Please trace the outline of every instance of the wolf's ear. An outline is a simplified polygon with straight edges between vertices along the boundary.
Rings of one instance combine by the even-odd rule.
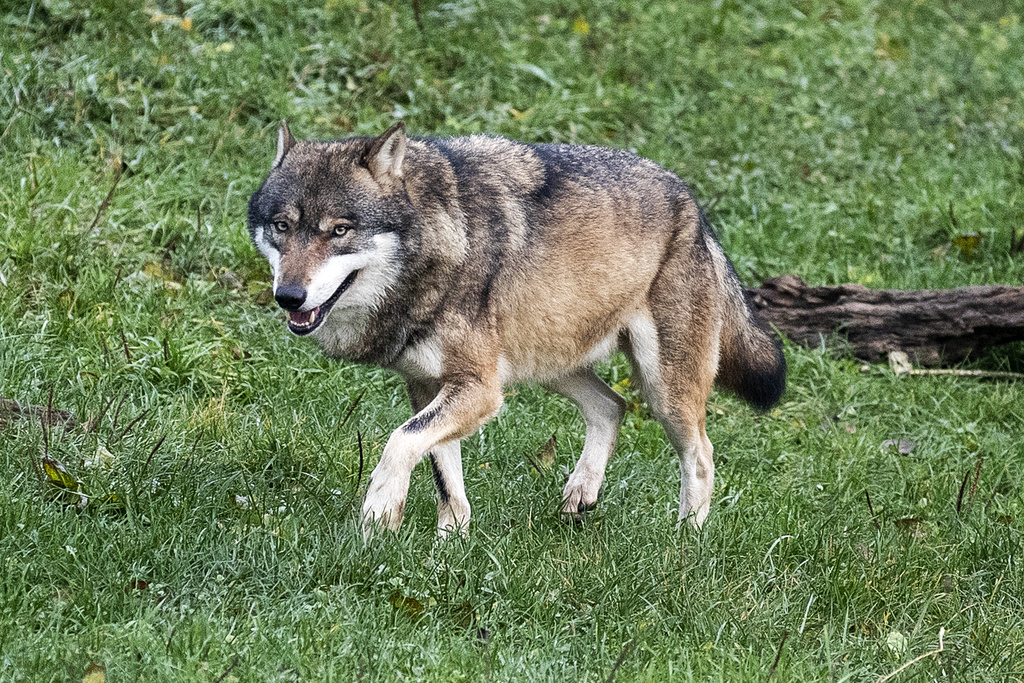
[[[365,163],[376,181],[383,183],[387,182],[388,178],[401,178],[403,174],[403,162],[407,144],[404,122],[400,121],[378,137],[374,139],[365,157]]]
[[[281,124],[278,130],[277,143],[277,151],[275,159],[271,168],[276,168],[283,160],[288,151],[294,146],[296,142],[289,129],[286,120],[282,120]]]

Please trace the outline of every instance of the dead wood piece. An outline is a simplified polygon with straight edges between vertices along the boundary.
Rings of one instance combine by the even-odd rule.
[[[17,419],[31,418],[38,419],[43,425],[50,427],[61,425],[68,429],[73,428],[76,422],[74,416],[67,411],[38,405],[21,405],[15,400],[0,396],[0,428]]]
[[[875,361],[893,351],[905,351],[919,365],[932,366],[959,362],[980,349],[1024,339],[1024,288],[991,285],[942,290],[872,290],[858,284],[811,287],[792,274],[764,281],[760,287],[748,289],[747,294],[753,309],[791,340],[808,345],[820,344],[822,336],[843,335],[856,357]]]

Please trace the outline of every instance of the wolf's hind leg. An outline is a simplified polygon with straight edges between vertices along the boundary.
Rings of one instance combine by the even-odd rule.
[[[618,434],[625,411],[625,402],[600,379],[591,368],[584,368],[546,384],[547,388],[568,398],[577,405],[585,421],[586,431],[583,451],[563,490],[562,515],[568,519],[579,519],[584,511],[593,507],[596,502],[608,461],[614,450]]]
[[[679,522],[687,521],[696,528],[701,528],[709,513],[714,479],[713,447],[705,432],[703,415],[694,425],[691,421],[679,422],[669,419],[662,420],[671,442],[678,453],[681,475],[680,497],[678,515]]]
[[[680,522],[687,519],[694,527],[701,528],[709,512],[714,478],[713,449],[705,431],[705,404],[710,394],[717,362],[717,333],[714,326],[681,316],[661,323],[661,334],[652,316],[642,316],[631,322],[628,353],[635,369],[639,373],[646,400],[664,429],[679,458],[681,475],[681,483],[678,513]]]

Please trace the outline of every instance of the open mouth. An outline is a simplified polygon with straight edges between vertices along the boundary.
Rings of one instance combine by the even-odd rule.
[[[316,308],[306,311],[299,311],[289,312],[288,328],[295,334],[300,336],[309,334],[319,327],[341,295],[348,289],[355,280],[359,271],[356,270],[349,274],[328,300]]]

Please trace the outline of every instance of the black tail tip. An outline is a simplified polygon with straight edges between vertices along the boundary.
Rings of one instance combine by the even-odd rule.
[[[777,366],[769,371],[755,371],[748,373],[736,394],[760,411],[767,411],[779,402],[785,390],[786,384],[786,366],[785,359],[780,356],[780,360]]]
[[[780,345],[777,339],[766,340],[761,349],[761,353],[741,356],[733,359],[734,363],[720,368],[719,383],[753,406],[756,410],[767,411],[779,402],[786,388],[786,361]]]

